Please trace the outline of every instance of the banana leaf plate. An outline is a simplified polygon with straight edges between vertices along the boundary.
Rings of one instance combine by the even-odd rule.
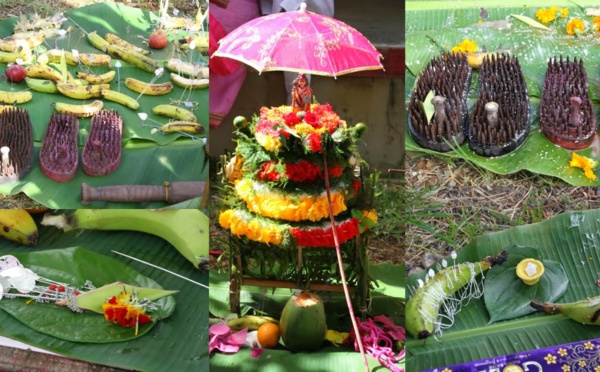
[[[598,5],[591,1],[574,2],[560,1],[549,4],[543,1],[530,1],[525,4],[514,0],[481,2],[472,1],[426,1],[406,1],[406,65],[407,69],[405,89],[407,102],[417,77],[431,59],[443,50],[448,50],[466,38],[474,40],[480,49],[485,46],[488,52],[505,51],[518,57],[527,83],[532,109],[532,124],[528,138],[520,148],[504,156],[493,158],[478,156],[466,144],[449,153],[442,154],[422,148],[415,143],[406,130],[406,150],[418,154],[432,155],[449,160],[463,159],[476,166],[501,175],[510,174],[523,170],[559,178],[569,184],[577,186],[600,185],[600,181],[587,179],[581,169],[569,167],[571,152],[552,144],[540,131],[538,116],[539,100],[548,60],[559,55],[582,58],[588,72],[588,82],[595,111],[599,111],[600,78],[596,72],[600,69],[600,53],[598,36],[592,30],[577,37],[565,33],[566,20],[576,17],[591,23],[592,17],[584,15],[584,9]],[[551,5],[569,8],[569,16],[565,19],[559,19],[548,25],[550,31],[532,27],[510,15],[522,15],[535,19],[535,11]],[[476,99],[479,73],[475,69],[468,102],[471,109]],[[590,148],[576,153],[595,159],[600,159],[599,151]],[[482,15],[488,16],[483,20]]]
[[[353,371],[363,364],[360,353],[346,347],[324,346],[316,352],[306,353],[291,353],[280,344],[277,348],[266,350],[257,358],[252,358],[250,349],[244,348],[234,355],[227,355],[216,352],[210,356],[210,371],[287,371],[291,368],[295,371],[318,371],[322,372],[346,370]],[[385,315],[395,323],[402,325],[404,321],[404,265],[394,265],[385,263],[370,266],[371,274],[379,286],[372,291],[372,302],[369,315],[373,316],[381,314]],[[287,289],[278,289],[244,286],[241,293],[241,307],[247,309],[254,309],[277,318],[285,304],[294,291]],[[233,316],[228,310],[229,296],[229,273],[214,271],[210,272],[210,313],[213,317],[223,319]],[[348,312],[343,294],[327,292],[318,294],[324,299],[328,328],[347,333],[351,329],[350,318],[344,315]],[[378,361],[368,356],[367,360],[372,371],[382,369]],[[404,368],[404,360],[397,365]]]
[[[173,314],[158,322],[139,337],[120,342],[96,343],[70,342],[38,332],[20,322],[4,310],[0,310],[1,335],[71,358],[119,368],[146,371],[163,371],[167,369],[186,371],[190,370],[208,370],[208,294],[206,289],[156,269],[114,254],[110,250],[115,250],[155,264],[198,282],[208,285],[208,273],[199,272],[171,246],[162,239],[152,235],[128,231],[88,231],[64,233],[55,228],[40,226],[40,237],[36,247],[25,247],[0,239],[0,255],[12,254],[22,258],[25,263],[44,255],[52,258],[34,264],[48,268],[54,265],[74,265],[65,269],[78,281],[89,279],[99,282],[108,281],[122,275],[126,279],[155,282],[165,289],[180,290],[173,296],[175,303]],[[74,250],[67,247],[77,247],[80,257],[71,261],[67,259]],[[80,314],[64,314],[73,320]],[[55,328],[61,331],[60,324],[55,324]],[[129,266],[127,270],[121,270],[123,265]],[[97,255],[103,255],[102,259],[96,260]],[[0,301],[16,301],[4,299]],[[78,324],[76,320],[71,324]]]
[[[8,195],[23,192],[39,203],[54,208],[80,208],[80,184],[86,182],[93,186],[106,185],[139,184],[160,185],[164,182],[205,180],[207,176],[207,161],[204,155],[204,143],[208,127],[208,89],[185,90],[174,85],[172,92],[168,95],[139,97],[140,109],[136,111],[106,99],[103,107],[117,110],[123,119],[123,143],[122,162],[117,172],[101,177],[90,177],[79,171],[74,179],[66,183],[59,183],[50,180],[41,173],[36,152],[32,171],[18,182],[0,187],[0,193]],[[74,49],[81,53],[103,53],[89,44],[85,32],[97,31],[101,35],[111,32],[140,47],[145,47],[138,35],[146,37],[151,33],[157,20],[157,15],[147,11],[112,3],[100,3],[71,10],[64,13],[69,19],[63,23],[62,29],[73,28],[66,35],[46,40],[39,50],[57,48],[69,51]],[[185,102],[196,106],[194,112],[205,130],[203,135],[195,135],[193,139],[179,133],[168,134],[150,133],[153,128],[168,122],[168,118],[160,117],[152,113],[153,106],[177,102],[185,107]],[[90,103],[93,99],[85,101],[68,98],[60,94],[33,92],[33,100],[18,106],[28,110],[34,130],[35,146],[38,150],[53,109],[53,103],[58,101],[76,104]],[[135,98],[140,95],[124,87],[125,78],[130,77],[149,82],[155,75],[121,61],[122,66],[118,70],[117,76],[110,84],[112,90],[119,91]],[[206,57],[195,51],[180,53],[172,43],[164,50],[153,50],[150,56],[161,64],[166,60],[173,57],[196,63],[207,64]],[[81,150],[89,133],[91,118],[80,118],[79,146]],[[13,27],[18,18],[10,18],[0,22],[0,38],[12,35]],[[156,203],[118,204],[104,204],[107,208],[140,208],[164,206]],[[75,76],[77,71],[107,72],[109,67],[68,66],[68,70]],[[25,83],[15,84],[0,81],[0,90],[19,91],[26,89]],[[169,81],[169,72],[165,68],[165,73],[154,81],[158,83]],[[147,119],[141,120],[139,113],[147,113]],[[113,70],[117,60],[113,58],[111,62]],[[178,37],[174,32],[170,39]]]
[[[504,321],[489,323],[490,317],[482,299],[472,300],[455,315],[454,324],[435,339],[431,336],[424,340],[417,340],[407,334],[407,369],[415,371],[521,352],[530,350],[600,337],[600,329],[596,326],[581,325],[561,314],[551,315],[536,313]],[[561,264],[569,280],[565,295],[555,302],[567,303],[598,295],[598,287],[596,283],[600,269],[600,254],[598,234],[600,221],[600,209],[565,213],[539,223],[516,227],[500,232],[487,234],[479,237],[458,253],[456,263],[465,262],[477,262],[490,255],[496,255],[505,248],[516,245],[537,248],[542,259],[554,261]],[[424,276],[416,274],[407,278],[408,297],[417,284],[417,280]]]

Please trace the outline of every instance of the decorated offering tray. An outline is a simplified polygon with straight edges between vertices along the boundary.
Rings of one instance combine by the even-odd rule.
[[[540,120],[542,131],[547,138],[555,144],[569,150],[579,150],[589,147],[593,141],[597,126],[597,121],[588,89],[587,72],[583,64],[583,60],[575,58],[570,62],[568,55],[565,61],[561,55],[560,58],[549,59],[540,106]]]
[[[370,199],[373,179],[362,175],[362,161],[357,149],[357,140],[367,127],[363,123],[350,128],[328,104],[309,104],[306,111],[296,111],[290,106],[262,108],[250,123],[242,117],[236,119],[238,146],[226,169],[228,180],[233,183],[232,192],[219,216],[219,224],[231,233],[232,281],[232,297],[230,303],[232,311],[238,312],[240,285],[247,284],[295,288],[319,288],[323,290],[341,291],[340,274],[336,264],[336,256],[332,222],[333,218],[349,277],[348,284],[354,285],[358,302],[364,305],[370,284],[365,265],[367,261],[364,233],[376,222],[376,215]]]
[[[483,59],[480,72],[478,98],[473,111],[468,131],[469,143],[474,152],[483,156],[499,156],[504,155],[518,148],[526,140],[530,124],[530,105],[526,83],[517,57],[512,57],[505,54],[491,54]]]
[[[4,109],[0,116],[0,183],[10,183],[20,179],[24,176],[31,170],[33,159],[33,130],[29,115],[26,110],[12,107]]]
[[[465,138],[465,128],[467,117],[467,96],[471,80],[471,68],[467,62],[467,58],[462,54],[453,54],[447,53],[437,57],[433,58],[424,70],[420,73],[415,87],[411,95],[408,107],[408,120],[410,135],[421,146],[433,150],[443,152],[450,151],[456,145],[462,144]],[[427,112],[433,110],[430,118]],[[431,107],[427,111],[424,107]]]

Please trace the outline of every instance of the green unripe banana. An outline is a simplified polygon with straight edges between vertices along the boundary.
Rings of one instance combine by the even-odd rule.
[[[569,303],[543,303],[536,301],[532,301],[530,304],[534,309],[551,314],[561,313],[580,323],[590,325],[600,325],[600,296],[589,298],[580,301]]]
[[[405,311],[406,319],[406,329],[413,337],[421,339],[428,337],[436,331],[436,323],[438,319],[441,305],[451,296],[470,282],[478,275],[497,264],[501,264],[507,260],[507,253],[504,251],[495,257],[489,256],[480,262],[474,263],[468,262],[455,265],[442,270],[437,273],[415,292],[413,296],[407,302]]]

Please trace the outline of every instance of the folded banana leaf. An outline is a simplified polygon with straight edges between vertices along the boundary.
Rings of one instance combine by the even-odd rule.
[[[167,369],[182,371],[203,371],[208,369],[208,290],[164,272],[112,253],[112,249],[160,266],[208,286],[208,274],[194,270],[186,259],[162,239],[152,235],[128,231],[117,231],[109,232],[88,230],[70,233],[64,233],[52,227],[40,226],[37,247],[26,247],[0,239],[0,255],[11,254],[26,257],[34,252],[50,255],[54,261],[67,257],[74,251],[63,248],[72,247],[83,247],[87,250],[105,256],[102,260],[89,260],[93,255],[83,254],[73,265],[69,259],[64,259],[65,270],[77,281],[90,277],[96,282],[108,282],[122,275],[133,281],[142,281],[148,278],[166,289],[180,290],[173,297],[176,304],[172,314],[159,322],[143,336],[126,341],[98,344],[67,341],[38,332],[25,325],[4,310],[0,310],[0,335],[72,358],[119,368],[146,371],[163,371]],[[112,265],[113,259],[138,272],[139,276],[129,277],[130,274],[121,272],[122,265]],[[76,322],[78,314],[72,314]],[[0,302],[16,300],[1,299]],[[54,324],[57,330],[61,324]],[[47,252],[52,249],[60,251]],[[50,264],[38,263],[42,266]]]
[[[160,104],[176,103],[194,111],[198,120],[208,133],[208,89],[190,91],[174,86],[171,94],[159,96],[142,95],[138,100],[141,109],[135,111],[113,101],[104,100],[104,107],[118,111],[123,119],[123,140],[122,163],[117,171],[109,175],[93,178],[85,176],[80,169],[75,178],[66,183],[49,182],[39,170],[39,163],[34,161],[32,171],[18,183],[14,183],[0,187],[0,193],[8,195],[23,192],[36,201],[52,208],[80,208],[79,188],[83,182],[99,185],[142,184],[161,184],[166,181],[204,180],[208,174],[202,138],[192,140],[186,135],[179,133],[165,134],[151,133],[152,129],[168,122],[168,118],[161,117],[152,113],[152,108]],[[157,14],[115,3],[101,3],[74,9],[64,13],[69,19],[63,23],[62,29],[73,28],[67,34],[46,40],[39,48],[40,52],[55,48],[70,51],[74,49],[81,53],[103,53],[88,42],[86,34],[95,30],[101,35],[111,32],[140,47],[147,48],[138,35],[148,38],[157,20]],[[93,100],[83,101],[66,97],[59,93],[51,94],[33,91],[33,100],[18,106],[29,111],[33,128],[36,151],[42,139],[51,114],[55,111],[52,104],[57,101],[75,104],[89,103]],[[115,67],[117,60],[113,57],[110,68],[117,70],[117,75],[110,85],[112,89],[136,98],[140,94],[125,87],[124,79],[130,77],[149,82],[156,76],[122,61],[120,68]],[[177,31],[171,35],[169,46],[162,50],[152,50],[150,57],[162,64],[170,58],[178,58],[194,63],[207,64],[207,59],[195,50],[182,53],[172,42],[184,31]],[[79,145],[81,151],[89,134],[91,118],[80,118]],[[68,71],[76,77],[77,70],[101,74],[109,71],[109,66],[89,67],[81,66],[68,66]],[[0,34],[6,36],[12,34],[14,25],[19,18],[11,18],[0,21]],[[12,84],[0,81],[0,90],[19,91],[26,89],[25,84]],[[153,203],[143,204],[104,204],[109,208],[137,208],[152,207]],[[169,75],[167,70],[153,82],[160,83],[169,81]],[[147,113],[147,119],[141,120],[138,113]],[[140,165],[144,172],[136,171],[134,164]],[[137,152],[140,147],[147,147],[147,151]],[[126,169],[128,158],[133,167]],[[59,69],[58,63],[49,65]]]

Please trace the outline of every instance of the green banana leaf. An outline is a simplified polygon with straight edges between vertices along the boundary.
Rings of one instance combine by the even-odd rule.
[[[142,95],[139,99],[140,109],[135,111],[115,102],[104,100],[104,107],[117,110],[123,119],[123,143],[122,162],[117,171],[109,175],[101,177],[89,177],[82,172],[80,163],[77,176],[69,182],[59,183],[50,180],[41,173],[37,153],[34,159],[32,172],[16,183],[0,186],[0,193],[11,195],[22,191],[36,201],[51,208],[80,208],[79,188],[82,182],[98,185],[142,184],[159,185],[166,181],[196,181],[207,177],[204,150],[204,142],[208,128],[208,90],[185,90],[174,85],[173,91],[169,95],[155,96]],[[102,36],[107,32],[112,32],[140,47],[145,47],[138,35],[146,37],[153,31],[158,15],[147,11],[112,3],[100,3],[64,12],[69,19],[63,24],[62,29],[72,27],[72,31],[63,36],[48,39],[39,47],[39,52],[54,48],[70,51],[75,49],[81,53],[104,53],[91,46],[84,32],[96,31]],[[190,102],[197,105],[194,112],[205,130],[203,135],[195,135],[192,140],[186,135],[178,133],[171,134],[151,133],[152,129],[168,122],[168,118],[160,117],[152,113],[152,107],[161,104],[168,104],[173,101]],[[68,98],[59,93],[53,94],[33,92],[33,99],[29,102],[18,106],[28,110],[34,130],[35,148],[39,149],[48,122],[55,111],[52,104],[59,101],[75,104],[89,103],[95,99],[85,101]],[[121,61],[117,76],[110,84],[112,90],[120,91],[134,98],[140,94],[130,90],[124,86],[125,77],[130,77],[149,82],[155,75]],[[164,50],[153,50],[150,57],[162,63],[169,58],[178,58],[196,63],[207,64],[207,58],[196,51],[180,53],[172,42]],[[91,118],[80,118],[79,145],[81,151],[89,132]],[[0,22],[0,38],[11,35],[17,18],[11,18]],[[68,66],[68,70],[75,76],[77,71],[108,72],[108,67],[87,67],[83,66]],[[0,90],[19,91],[26,89],[25,83],[15,84],[0,81]],[[153,203],[139,204],[104,204],[111,208],[151,207]],[[164,74],[154,82],[169,82],[169,71],[165,70]],[[170,42],[183,35],[182,31],[170,32]],[[165,172],[151,169],[158,163],[169,170]],[[145,113],[149,116],[143,122],[138,113]],[[113,58],[111,62],[113,68],[117,60]],[[58,69],[58,63],[50,65]],[[162,156],[168,152],[168,159]],[[151,165],[149,169],[141,164]],[[149,150],[138,151],[142,147]]]
[[[569,8],[570,12],[567,18],[576,17],[591,21],[591,17],[585,17],[582,7],[596,5],[590,1],[578,2],[578,7],[572,2],[561,1],[550,4],[544,1],[529,1],[526,6],[519,1],[492,1],[483,3],[468,0],[461,1],[406,1],[406,24],[406,102],[408,102],[417,77],[433,57],[438,56],[442,51],[450,49],[465,38],[473,39],[480,48],[485,46],[488,51],[501,51],[510,53],[518,57],[525,77],[531,102],[532,122],[528,139],[520,148],[503,157],[489,158],[476,155],[465,142],[460,148],[448,153],[440,153],[421,148],[410,136],[406,122],[406,150],[414,153],[432,155],[447,159],[464,159],[477,166],[501,175],[514,173],[523,170],[559,178],[574,186],[600,185],[600,181],[586,179],[581,169],[569,168],[568,163],[571,158],[571,152],[554,145],[540,132],[538,116],[539,101],[548,60],[558,56],[583,58],[588,74],[588,83],[595,110],[598,111],[600,79],[593,71],[600,69],[600,51],[597,47],[597,35],[592,31],[577,38],[566,34],[564,27],[566,20],[560,19],[549,25],[551,31],[534,28],[510,16],[515,13],[535,19],[535,10],[553,5]],[[469,114],[477,99],[478,83],[478,73],[475,69],[468,98]],[[489,15],[484,23],[479,25],[481,5],[485,7]],[[598,159],[600,154],[593,154],[591,148],[576,153]]]
[[[163,239],[152,235],[128,231],[94,231],[90,230],[64,233],[53,227],[39,226],[39,218],[35,217],[39,227],[39,240],[36,247],[26,247],[0,239],[0,255],[11,254],[25,257],[32,252],[43,252],[71,247],[81,247],[106,257],[105,260],[88,262],[67,269],[74,271],[81,270],[75,277],[83,279],[88,275],[93,281],[108,282],[119,276],[120,265],[112,265],[115,260],[166,288],[180,291],[173,295],[176,305],[172,315],[160,321],[144,335],[135,339],[116,343],[95,344],[66,341],[40,333],[25,325],[3,310],[0,310],[0,335],[7,337],[72,358],[114,367],[143,371],[202,371],[208,369],[208,290],[165,272],[115,254],[111,250],[121,252],[159,266],[200,283],[208,285],[208,273],[194,270],[187,260]],[[94,265],[94,269],[88,269],[89,265]],[[71,264],[66,260],[64,266]]]
[[[579,324],[561,314],[551,315],[537,313],[505,321],[489,324],[490,318],[486,309],[483,299],[473,300],[455,315],[455,323],[436,338],[430,337],[424,340],[417,340],[407,334],[407,369],[413,371],[439,367],[576,341],[597,338],[600,334],[600,327]],[[538,249],[541,258],[558,262],[562,265],[569,281],[565,295],[556,302],[566,303],[598,295],[598,288],[596,282],[600,268],[600,244],[598,238],[598,232],[600,228],[600,209],[565,213],[539,223],[512,228],[501,232],[487,234],[479,237],[458,253],[457,262],[477,262],[490,255],[496,255],[505,248],[514,245],[534,247]],[[410,293],[417,285],[417,280],[424,276],[415,274],[407,278],[407,287]]]
[[[291,353],[280,344],[277,348],[266,350],[257,358],[252,358],[250,349],[245,348],[233,355],[227,355],[216,352],[210,356],[210,371],[290,371],[320,371],[320,372],[345,370],[352,371],[362,365],[362,359],[359,353],[350,348],[336,347],[326,343],[318,351],[309,353]],[[378,286],[372,291],[372,303],[369,315],[373,316],[381,314],[385,315],[396,324],[404,324],[404,265],[383,264],[370,266],[371,274],[376,281]],[[248,286],[243,286],[241,294],[241,305],[244,310],[253,309],[278,319],[285,304],[294,292],[290,289],[276,289]],[[223,319],[233,316],[229,311],[229,273],[212,271],[210,275],[210,296],[209,309],[212,316]],[[328,328],[343,332],[349,332],[351,325],[345,300],[342,293],[318,292],[325,304]],[[379,363],[367,355],[367,360],[372,371],[380,370]],[[397,365],[404,368],[404,360]]]
[[[58,306],[52,303],[40,303],[34,302],[27,304],[28,299],[19,299],[0,301],[0,308],[13,316],[24,324],[41,333],[63,340],[76,342],[109,343],[130,340],[144,335],[158,322],[156,318],[165,319],[173,313],[175,306],[175,300],[170,296],[154,302],[160,307],[158,313],[149,315],[154,318],[152,322],[140,327],[137,337],[132,328],[127,328],[107,322],[102,315],[89,311],[85,311],[81,314],[75,313],[63,306]],[[87,280],[91,280],[98,287],[120,281],[130,285],[161,289],[160,285],[149,278],[143,276],[117,260],[87,250],[79,247],[28,253],[23,253],[15,255],[24,266],[42,277],[66,283],[81,289]]]

